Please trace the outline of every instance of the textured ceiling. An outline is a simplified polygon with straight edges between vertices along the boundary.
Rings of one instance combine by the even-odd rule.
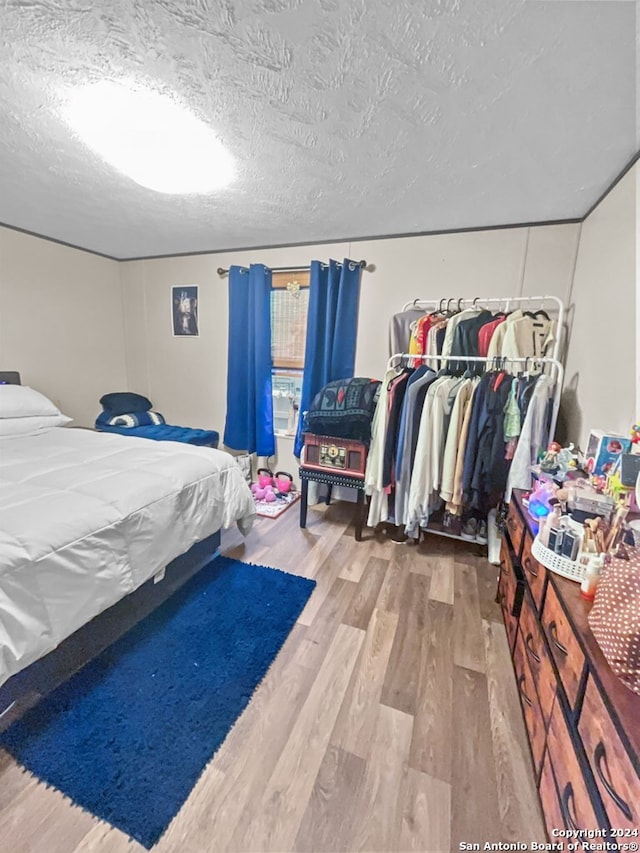
[[[119,258],[562,219],[582,216],[635,152],[635,3],[611,0],[245,0],[0,0],[0,221]],[[144,189],[109,167],[74,137],[58,116],[64,87],[104,79],[135,81],[172,94],[210,124],[237,160],[238,177],[231,187],[208,196],[172,197]]]

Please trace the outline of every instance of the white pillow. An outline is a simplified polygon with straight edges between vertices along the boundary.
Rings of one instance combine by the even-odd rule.
[[[6,384],[8,385],[0,385],[0,419],[61,415],[60,411],[50,400],[40,393],[27,386]]]
[[[59,413],[58,415],[37,416],[8,418],[0,418],[0,436],[15,436],[39,432],[50,428],[63,426],[72,421],[72,419]]]

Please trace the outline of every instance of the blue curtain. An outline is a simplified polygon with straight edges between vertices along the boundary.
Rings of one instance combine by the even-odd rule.
[[[303,413],[307,411],[315,395],[330,381],[353,377],[354,372],[360,277],[361,270],[358,263],[345,259],[342,265],[332,259],[327,266],[318,261],[311,262],[309,303],[305,353],[305,363],[301,396],[300,415],[294,449],[295,456],[299,458],[303,443]]]
[[[275,442],[273,424],[271,331],[271,271],[262,264],[251,265],[249,269],[233,266],[229,269],[229,329],[227,383],[227,410],[223,443],[230,448],[268,457],[275,453]]]

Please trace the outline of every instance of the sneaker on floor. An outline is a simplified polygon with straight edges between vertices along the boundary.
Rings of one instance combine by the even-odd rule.
[[[477,526],[476,541],[480,544],[488,544],[488,531],[487,524],[486,520],[480,520]]]
[[[462,527],[461,538],[467,541],[473,542],[477,541],[478,524],[477,519],[472,517],[467,520]]]
[[[462,522],[460,517],[451,513],[447,512],[444,515],[442,523],[443,530],[450,535],[460,536],[462,529]]]

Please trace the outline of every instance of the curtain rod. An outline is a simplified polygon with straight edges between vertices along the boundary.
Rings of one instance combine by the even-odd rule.
[[[270,268],[271,272],[295,272],[310,271],[310,265],[302,266],[290,266]],[[362,269],[369,271],[373,271],[373,265],[367,265],[366,260],[361,260],[358,262],[353,262]],[[223,277],[228,274],[229,270],[221,267],[217,269],[218,276]]]

